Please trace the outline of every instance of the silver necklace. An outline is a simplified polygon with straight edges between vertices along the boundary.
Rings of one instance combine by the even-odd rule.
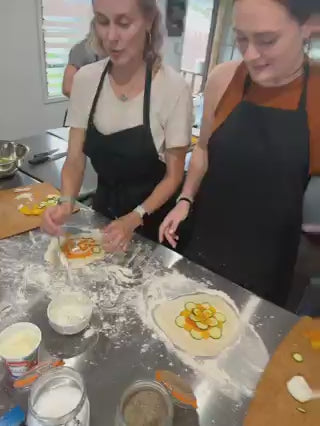
[[[129,100],[129,99],[125,94],[121,94],[119,98],[122,102],[125,102]]]

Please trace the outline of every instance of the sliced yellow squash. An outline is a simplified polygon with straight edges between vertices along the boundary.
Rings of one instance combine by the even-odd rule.
[[[209,309],[205,310],[202,312],[203,317],[206,319],[207,319],[213,316],[213,314],[211,310]]]
[[[208,303],[202,303],[201,306],[204,310],[209,309],[210,309],[210,304]]]
[[[190,314],[189,317],[192,321],[197,322],[198,322],[200,318],[194,315],[195,314]]]
[[[212,318],[209,318],[205,320],[205,324],[206,324],[211,327],[217,326],[218,324],[217,318],[216,320],[214,317],[210,317]]]
[[[194,308],[192,311],[192,312],[196,317],[200,317],[202,313],[201,309],[197,308]]]
[[[208,325],[204,323],[200,322],[196,322],[196,326],[200,329],[202,330],[206,330],[208,329]]]

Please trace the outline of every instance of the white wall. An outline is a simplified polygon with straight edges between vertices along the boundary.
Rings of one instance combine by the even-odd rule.
[[[39,37],[38,8],[39,0],[0,0],[0,51],[1,55],[0,70],[0,139],[11,140],[34,135],[42,132],[48,129],[62,126],[64,116],[67,105],[67,101],[45,104],[42,83],[41,51]],[[170,38],[165,40],[164,55],[165,61],[178,70],[180,70],[183,38]],[[165,12],[167,0],[160,0],[161,12]]]
[[[1,55],[0,68],[0,139],[16,139],[33,135],[50,128],[61,127],[67,103],[65,102],[45,104],[43,99],[39,35],[37,16],[37,0],[0,0],[0,51]]]

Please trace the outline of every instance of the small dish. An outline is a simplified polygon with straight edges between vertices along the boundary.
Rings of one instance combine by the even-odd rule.
[[[85,294],[78,292],[66,293],[61,294],[52,300],[48,306],[47,311],[48,320],[50,325],[57,333],[65,335],[72,335],[77,334],[84,330],[89,325],[93,309],[93,305],[90,299]]]

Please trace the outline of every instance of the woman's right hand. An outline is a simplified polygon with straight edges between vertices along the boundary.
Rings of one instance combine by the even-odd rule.
[[[181,222],[183,222],[188,216],[190,209],[190,205],[187,201],[181,200],[168,214],[160,226],[159,231],[159,238],[160,244],[166,239],[173,248],[176,248],[179,238],[176,232]]]
[[[73,209],[73,205],[70,203],[64,203],[62,204],[47,208],[43,214],[42,217],[41,229],[45,232],[51,235],[56,236],[61,235],[62,233],[61,225],[65,224],[67,220],[72,213]]]

